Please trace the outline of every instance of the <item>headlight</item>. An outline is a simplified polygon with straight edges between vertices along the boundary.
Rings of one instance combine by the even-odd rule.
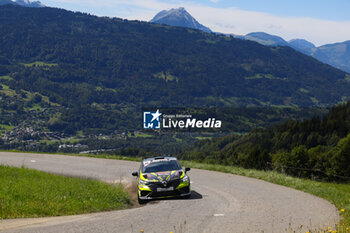
[[[140,179],[139,182],[140,185],[148,185],[148,182]]]
[[[186,174],[182,179],[181,181],[184,182],[188,182],[189,180],[189,178]]]

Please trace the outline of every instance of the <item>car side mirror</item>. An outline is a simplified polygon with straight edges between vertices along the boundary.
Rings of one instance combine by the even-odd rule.
[[[138,177],[138,172],[132,172],[132,176],[134,176]]]
[[[191,168],[187,167],[185,169],[185,173],[191,170]]]

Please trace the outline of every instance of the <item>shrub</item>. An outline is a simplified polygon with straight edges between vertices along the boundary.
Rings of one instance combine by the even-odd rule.
[[[296,176],[307,176],[307,172],[303,169],[306,169],[308,167],[308,163],[309,159],[307,148],[304,146],[296,146],[298,147],[294,147],[290,153],[285,152],[274,155],[273,162],[273,166],[275,169],[280,171],[284,173]]]
[[[331,174],[335,174],[341,176],[345,176],[350,177],[350,165],[349,167],[350,161],[350,133],[347,137],[340,140],[336,147],[333,148],[329,153],[331,157],[330,160],[330,164],[331,166],[329,170]]]

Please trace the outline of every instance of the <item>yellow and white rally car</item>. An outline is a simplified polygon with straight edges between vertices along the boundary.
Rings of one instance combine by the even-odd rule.
[[[156,157],[154,158],[148,158],[143,160],[141,164],[140,168],[138,172],[133,172],[132,175],[138,177],[138,200],[141,205],[148,201],[146,200],[162,198],[179,197],[189,198],[191,194],[190,185],[190,179],[186,173],[191,170],[188,168],[183,169],[176,157]]]

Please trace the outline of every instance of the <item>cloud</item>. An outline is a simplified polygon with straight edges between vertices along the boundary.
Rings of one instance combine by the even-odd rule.
[[[291,17],[282,17],[259,12],[245,11],[234,7],[222,9],[205,6],[189,5],[187,8],[192,15],[201,23],[209,27],[214,31],[226,33],[232,33],[242,35],[252,32],[260,31],[280,36],[287,40],[298,38],[306,39],[318,45],[329,43],[342,42],[340,41],[350,40],[350,30],[346,30],[350,27],[350,21],[338,22],[311,18]]]
[[[350,40],[350,21],[345,21],[339,22],[312,18],[290,17],[283,17],[260,12],[246,11],[235,7],[223,8],[212,7],[192,1],[171,1],[163,2],[160,0],[65,0],[51,0],[62,3],[69,3],[80,4],[86,8],[87,5],[92,8],[97,7],[100,9],[104,7],[108,8],[111,13],[105,15],[111,16],[148,21],[158,12],[165,9],[176,8],[182,6],[186,8],[199,22],[217,32],[238,34],[243,35],[252,32],[262,31],[268,33],[280,36],[287,40],[298,38],[306,39],[318,45],[329,43],[342,42],[340,41]],[[217,2],[220,0],[209,0],[213,2]]]

